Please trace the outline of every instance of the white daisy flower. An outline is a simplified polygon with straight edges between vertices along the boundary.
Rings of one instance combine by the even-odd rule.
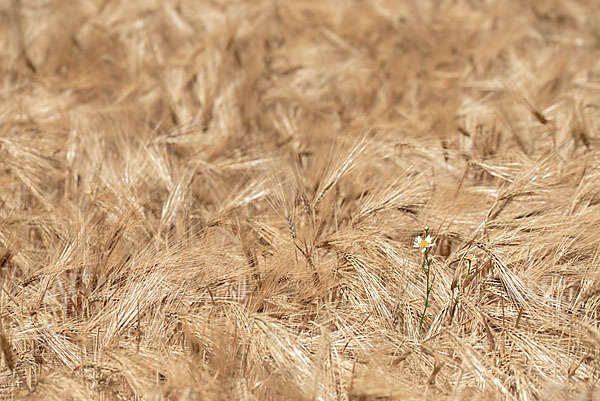
[[[473,254],[468,254],[464,256],[464,259],[467,259],[468,263],[468,267],[467,278],[469,278],[471,274],[471,268],[472,262],[476,261],[477,259],[475,255]]]
[[[425,252],[427,248],[429,248],[435,245],[436,244],[432,242],[432,239],[430,235],[427,235],[425,239],[424,240],[421,236],[417,236],[414,243],[414,247],[416,248],[420,248],[421,252]]]

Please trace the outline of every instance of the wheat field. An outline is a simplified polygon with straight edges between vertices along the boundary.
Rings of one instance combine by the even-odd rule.
[[[594,0],[226,0],[0,0],[0,396],[9,400],[290,400],[294,401],[453,400],[600,400],[600,138],[600,3]],[[421,250],[415,247],[428,233],[435,245]]]

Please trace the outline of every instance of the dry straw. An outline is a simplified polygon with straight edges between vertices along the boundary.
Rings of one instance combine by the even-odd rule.
[[[600,90],[600,9],[596,0],[502,1],[433,0],[413,1],[134,0],[128,1],[0,0],[0,396],[6,399],[45,400],[519,400],[599,400],[600,214],[599,94]],[[423,254],[411,246],[426,224],[431,228],[417,243]]]

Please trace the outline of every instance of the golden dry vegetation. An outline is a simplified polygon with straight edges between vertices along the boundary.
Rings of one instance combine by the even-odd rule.
[[[0,393],[8,399],[41,400],[528,400],[599,400],[600,216],[600,4],[594,0],[362,0],[228,0],[0,0],[0,350]],[[426,285],[419,252],[412,243],[427,225],[434,239],[431,304],[419,329]],[[470,252],[478,258],[469,277],[466,256]]]

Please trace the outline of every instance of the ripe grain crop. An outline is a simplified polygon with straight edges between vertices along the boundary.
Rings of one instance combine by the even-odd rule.
[[[0,0],[0,397],[13,400],[326,400],[597,400],[600,363],[600,3],[594,0],[222,0]]]

